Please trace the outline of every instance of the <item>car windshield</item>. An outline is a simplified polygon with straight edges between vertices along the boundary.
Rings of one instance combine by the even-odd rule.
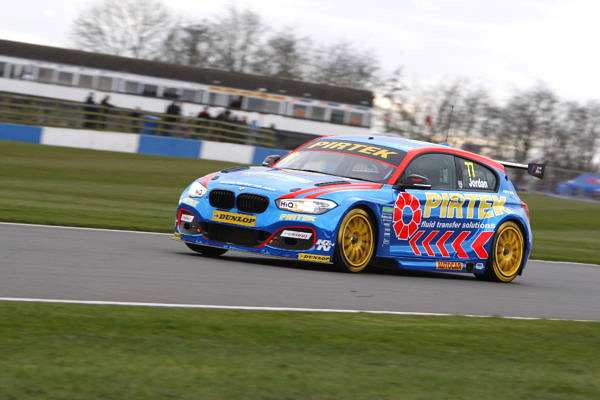
[[[322,173],[336,176],[381,183],[386,183],[397,167],[390,164],[372,159],[354,155],[340,153],[320,151],[296,151],[278,162],[276,168],[299,170]]]

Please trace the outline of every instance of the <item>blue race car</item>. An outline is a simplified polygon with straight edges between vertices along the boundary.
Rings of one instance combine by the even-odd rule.
[[[522,273],[531,250],[532,238],[527,205],[520,200],[504,170],[504,165],[529,169],[529,174],[542,178],[544,164],[521,165],[497,162],[479,155],[450,147],[386,136],[327,136],[310,141],[282,158],[275,156],[267,157],[262,166],[242,166],[225,169],[198,179],[183,191],[176,214],[174,238],[182,241],[191,249],[208,256],[218,256],[230,249],[320,263],[332,263],[349,272],[360,272],[376,259],[390,259],[401,269],[474,273],[479,279],[509,282]]]

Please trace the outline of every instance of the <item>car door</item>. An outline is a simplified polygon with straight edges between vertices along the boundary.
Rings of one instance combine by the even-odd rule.
[[[502,215],[509,212],[505,207],[506,197],[498,195],[499,178],[497,174],[490,168],[474,160],[457,156],[456,161],[460,201],[462,202],[462,216],[463,220],[462,229],[463,239],[460,244],[459,258],[480,259],[486,259],[488,255],[489,242],[495,229],[496,223]]]
[[[454,203],[458,188],[455,160],[453,154],[432,152],[418,155],[408,164],[398,181],[402,180],[411,175],[426,177],[431,189],[394,189],[395,200],[390,248],[390,255],[398,257],[415,257],[436,258],[451,257],[456,252],[445,243],[457,236],[458,226],[454,227],[455,222],[453,217],[457,212],[456,207],[463,207]]]

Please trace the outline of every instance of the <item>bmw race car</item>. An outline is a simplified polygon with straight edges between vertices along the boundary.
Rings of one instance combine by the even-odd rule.
[[[376,259],[389,259],[401,269],[473,273],[480,279],[509,282],[522,273],[531,250],[532,238],[527,205],[520,200],[504,169],[504,165],[528,169],[530,174],[542,178],[544,164],[503,164],[479,155],[450,147],[386,136],[327,136],[310,141],[283,157],[269,156],[261,166],[242,166],[225,169],[199,178],[182,192],[176,214],[174,238],[183,241],[190,249],[209,256],[221,255],[230,249],[313,262],[335,264],[345,271],[360,272]]]

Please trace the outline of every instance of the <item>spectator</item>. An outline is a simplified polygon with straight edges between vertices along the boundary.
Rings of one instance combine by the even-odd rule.
[[[181,103],[177,102],[178,101],[174,101],[167,107],[166,112],[169,116],[165,118],[165,122],[174,123],[178,121],[181,114]],[[168,131],[174,129],[174,125],[168,124],[164,127]],[[165,132],[165,136],[170,136],[170,132]]]
[[[205,106],[202,111],[198,114],[198,118],[209,119],[211,118],[210,114],[208,110],[209,110],[208,106]]]
[[[104,115],[100,116],[100,118],[102,121],[101,125],[101,129],[105,129],[106,127],[105,120],[106,122],[106,114],[110,114],[109,108],[114,107],[109,101],[111,96],[107,95],[106,95],[101,102],[101,110]]]
[[[129,116],[133,118],[133,119],[128,120],[130,121],[129,123],[131,127],[131,132],[136,133],[140,132],[139,131],[140,121],[139,119],[141,115],[141,109],[140,107],[136,107],[134,111],[129,114]]]
[[[97,110],[96,104],[94,98],[94,92],[90,92],[87,97],[85,103],[87,104],[84,108],[85,114],[85,118],[84,127],[86,128],[95,129],[95,122]]]
[[[227,122],[231,122],[231,111],[226,109],[219,114],[218,115],[216,119],[222,121]]]
[[[197,118],[195,132],[200,132],[200,127],[197,125],[201,125],[205,127],[209,126],[209,121],[211,118],[211,116],[209,112],[209,109],[206,105],[200,113],[198,113]]]
[[[249,132],[248,141],[252,143],[255,143],[257,138],[258,138],[259,132],[258,130],[259,128],[258,124],[256,120],[252,120],[250,124],[248,125],[249,127]]]

